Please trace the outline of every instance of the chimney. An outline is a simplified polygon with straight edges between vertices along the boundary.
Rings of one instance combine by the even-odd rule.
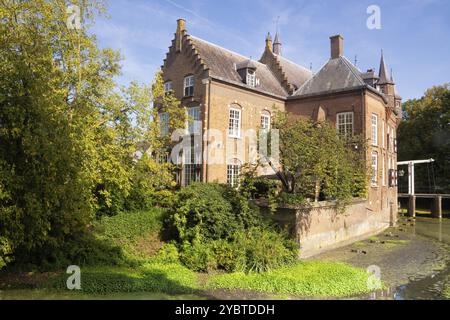
[[[176,51],[179,52],[182,50],[182,46],[183,36],[186,30],[186,23],[185,19],[178,19],[177,22],[177,28],[175,40],[176,44]]]
[[[339,56],[343,56],[343,37],[340,35],[337,35],[330,37],[331,43],[331,59],[335,59],[341,57]]]

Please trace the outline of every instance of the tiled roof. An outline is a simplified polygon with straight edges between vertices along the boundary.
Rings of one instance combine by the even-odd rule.
[[[249,61],[248,57],[243,56],[221,47],[190,35],[187,36],[192,42],[194,48],[198,51],[200,58],[204,61],[206,66],[209,70],[211,77],[248,87],[248,88],[270,94],[283,97],[287,97],[289,95],[266,65],[256,61],[251,61],[256,67],[256,77],[260,80],[260,85],[254,88],[246,85],[237,71],[235,66]]]
[[[366,85],[362,77],[362,73],[350,62],[346,58],[342,56],[338,58],[329,60],[320,70],[320,71],[302,85],[293,95],[296,96],[309,95],[342,90],[360,87]]]

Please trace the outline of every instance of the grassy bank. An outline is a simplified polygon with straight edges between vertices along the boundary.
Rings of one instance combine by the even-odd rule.
[[[368,280],[368,273],[364,270],[355,268],[344,263],[326,262],[315,261],[313,262],[301,262],[293,266],[280,268],[272,271],[258,274],[252,274],[236,273],[214,276],[209,279],[207,287],[217,289],[238,289],[253,290],[262,292],[287,294],[305,297],[339,297],[359,294],[368,292],[367,284]]]
[[[271,294],[278,294],[308,297],[343,297],[367,292],[367,283],[368,275],[364,270],[355,268],[343,263],[325,262],[300,262],[294,265],[275,269],[269,272],[255,273],[206,274],[193,272],[181,264],[177,257],[161,239],[162,219],[163,211],[158,209],[148,211],[123,213],[113,217],[105,217],[95,225],[94,234],[96,238],[120,249],[124,263],[117,265],[113,263],[81,266],[81,294],[94,295],[104,295],[122,293],[161,293],[174,295],[183,294],[195,294],[201,296],[214,296],[215,289],[250,290]],[[55,273],[27,273],[19,274],[6,272],[0,275],[0,290],[19,288],[30,288],[44,289],[65,294],[71,293],[66,289],[67,274],[63,271]],[[107,261],[105,256],[101,261]],[[95,254],[102,255],[101,251]],[[166,249],[161,251],[162,246]]]

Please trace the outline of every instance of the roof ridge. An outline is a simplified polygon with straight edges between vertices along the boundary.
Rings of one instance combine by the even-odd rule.
[[[313,72],[305,67],[285,57],[280,55],[274,54],[275,56],[279,57],[284,60],[297,66],[312,74],[313,74]]]
[[[354,69],[360,73],[362,72],[356,68],[358,67],[352,65],[350,61],[344,56],[340,56],[339,58],[341,58],[344,63],[351,72],[363,86],[365,83],[360,74],[356,74]]]
[[[208,41],[192,35],[189,34],[186,36],[191,37],[197,40],[202,41],[208,44],[216,47],[243,58],[244,59],[250,60],[257,63],[262,65],[267,66],[267,65],[260,62],[258,60],[252,59],[241,54],[226,48]]]

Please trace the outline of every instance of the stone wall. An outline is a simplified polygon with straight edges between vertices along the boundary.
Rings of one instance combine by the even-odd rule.
[[[289,233],[300,243],[300,258],[307,258],[315,255],[327,250],[347,245],[353,242],[364,239],[379,233],[395,223],[397,219],[397,215],[394,207],[377,212],[370,210],[366,199],[359,199],[354,201],[341,212],[336,207],[335,203],[329,202],[323,202],[315,203],[308,207],[279,207],[273,217],[273,219],[282,226],[289,230]],[[267,209],[265,201],[257,201],[257,205]]]

